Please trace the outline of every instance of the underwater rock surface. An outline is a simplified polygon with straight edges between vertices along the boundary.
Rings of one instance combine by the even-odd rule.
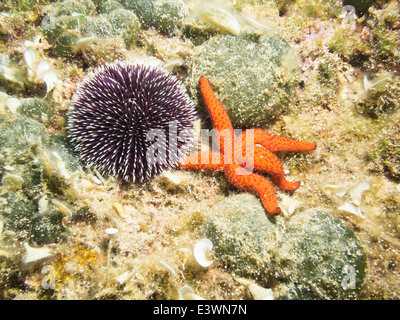
[[[204,236],[208,237],[213,243],[216,257],[224,266],[230,269],[237,275],[249,277],[262,282],[273,283],[276,298],[283,299],[356,299],[363,287],[367,266],[365,253],[354,233],[341,221],[331,215],[317,209],[311,209],[295,214],[285,221],[283,217],[270,217],[266,215],[257,198],[249,194],[238,194],[221,201],[212,208],[204,223]]]
[[[278,286],[278,294],[281,299],[353,299],[357,297],[363,287],[367,266],[365,253],[353,231],[337,218],[317,209],[309,209],[292,217],[287,224],[282,238],[277,249],[275,270],[277,279],[283,280],[284,283]],[[290,283],[287,287],[285,282]]]
[[[259,279],[263,278],[270,267],[272,253],[271,249],[275,246],[276,240],[276,231],[278,227],[276,219],[266,215],[265,212],[258,199],[247,193],[243,193],[237,195],[231,196],[212,207],[211,212],[207,217],[204,223],[204,236],[211,240],[214,246],[215,254],[219,261],[239,275]]]
[[[204,75],[209,81],[218,98],[224,106],[234,126],[247,127],[264,125],[271,122],[281,114],[293,93],[296,85],[299,70],[296,58],[289,45],[279,34],[261,36],[258,40],[254,41],[244,38],[226,35],[212,38],[200,46],[199,53],[192,65],[188,82],[193,98],[199,97],[198,79]],[[199,99],[197,103],[201,104],[203,100]]]
[[[103,39],[119,37],[123,39],[127,45],[130,45],[136,36],[140,26],[139,20],[133,11],[123,9],[121,4],[112,2],[107,5],[108,2],[103,4],[100,8],[101,14],[95,15],[95,7],[93,3],[82,1],[64,1],[55,5],[55,17],[54,26],[47,26],[44,29],[44,34],[49,43],[54,45],[53,52],[56,56],[67,57],[80,46],[84,45],[98,39]]]
[[[188,15],[188,10],[186,4],[181,0],[123,0],[122,4],[126,9],[131,10],[138,16],[144,28],[147,28],[151,26],[155,27],[157,30],[165,34],[169,34],[173,32],[179,22]]]
[[[19,232],[19,236],[29,242],[42,245],[57,242],[64,238],[66,229],[62,222],[66,215],[59,208],[50,203],[48,199],[54,199],[57,195],[61,196],[66,189],[68,184],[59,165],[62,162],[72,170],[77,169],[79,165],[76,159],[69,152],[64,138],[55,135],[49,137],[43,125],[37,121],[20,114],[16,120],[9,122],[4,122],[0,127],[0,159],[2,178],[0,201],[0,216],[5,225],[6,230]],[[21,110],[36,117],[35,109],[36,103],[22,105],[26,107]]]

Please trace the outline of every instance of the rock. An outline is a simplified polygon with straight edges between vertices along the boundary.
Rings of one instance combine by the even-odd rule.
[[[56,243],[65,238],[66,234],[66,228],[63,226],[62,221],[64,215],[61,211],[54,207],[51,207],[43,213],[36,213],[32,218],[30,230],[31,237],[33,242],[39,245],[54,243]]]
[[[361,291],[366,274],[367,263],[364,251],[354,233],[339,219],[316,209],[310,209],[292,217],[285,228],[282,239],[278,246],[275,261],[275,278],[279,283],[276,292],[281,299],[355,299]]]
[[[131,44],[135,38],[139,29],[140,25],[139,19],[137,17],[134,13],[128,10],[124,9],[117,9],[108,14],[107,17],[112,26],[114,34],[121,37],[127,44]]]
[[[55,16],[55,25],[51,28],[44,28],[43,32],[47,40],[54,45],[53,52],[56,56],[67,57],[73,52],[79,49],[87,43],[99,42],[103,42],[107,39],[122,38],[128,46],[136,36],[140,26],[139,18],[131,11],[123,9],[121,4],[115,1],[111,1],[103,4],[99,4],[102,14],[96,15],[90,11],[90,14],[85,14],[86,11],[78,8],[81,12],[75,12],[71,14],[66,14],[67,10],[62,10]]]
[[[20,116],[15,120],[9,123],[9,122],[4,123],[0,128],[0,151],[4,152],[4,149],[10,149],[14,150],[14,158],[17,153],[24,153],[32,147],[48,143],[48,136],[45,129],[43,125],[38,122],[37,121],[25,116]]]
[[[36,98],[28,98],[22,100],[22,104],[18,107],[17,111],[21,114],[28,116],[42,123],[46,123],[50,121],[53,115],[53,112],[48,102],[44,100]]]
[[[269,269],[273,253],[273,249],[276,243],[276,233],[279,228],[277,219],[266,215],[265,211],[260,202],[255,196],[247,193],[241,193],[227,198],[214,206],[206,217],[203,228],[203,235],[212,241],[213,245],[213,250],[217,259],[225,266],[233,271],[237,275],[248,277],[255,279],[262,279],[266,274]]]
[[[394,117],[389,123],[388,121],[385,131],[380,134],[380,138],[374,150],[368,154],[368,159],[370,167],[374,170],[379,172],[380,171],[387,176],[397,182],[400,182],[400,117]]]
[[[180,21],[189,14],[186,4],[181,0],[123,0],[122,4],[126,9],[131,10],[136,14],[145,28],[152,26],[162,33],[169,34],[173,32]]]
[[[55,152],[60,161],[64,163],[66,168],[71,172],[74,172],[81,169],[79,159],[73,152],[73,149],[68,139],[62,136],[58,135],[51,135],[49,141],[49,146],[48,150],[54,153]]]
[[[35,212],[35,208],[34,203],[30,200],[21,192],[14,192],[10,191],[0,197],[0,210],[1,220],[4,221],[5,229],[14,231],[29,232],[31,225],[31,219]]]
[[[259,200],[253,195],[246,193],[241,193],[227,198],[213,206],[205,218],[203,226],[203,236],[212,241],[214,254],[217,261],[237,275],[258,281],[264,286],[267,282],[273,289],[275,298],[280,299],[353,299],[357,298],[363,287],[367,269],[366,254],[352,230],[339,219],[318,209],[312,209],[294,214],[288,219],[282,216],[272,217],[267,215]]]
[[[227,111],[234,126],[241,127],[261,126],[272,121],[282,113],[292,95],[297,84],[297,78],[299,70],[296,58],[289,45],[280,35],[263,35],[256,41],[252,41],[245,38],[225,35],[212,38],[204,43],[199,48],[199,53],[192,65],[188,82],[188,86],[191,90],[192,98],[204,106],[200,98],[198,81],[201,76],[207,77],[217,96]]]
[[[78,40],[78,38],[74,33],[67,31],[61,34],[57,39],[54,46],[53,50],[53,54],[57,55],[56,56],[68,58],[71,53],[75,45]]]
[[[91,15],[94,14],[96,8],[94,4],[91,0],[68,0],[64,1],[61,1],[56,4],[55,9],[55,14],[56,16],[65,15],[69,16],[75,14]]]
[[[108,19],[106,15],[99,15],[95,16],[87,16],[84,20],[80,27],[80,31],[81,37],[92,37],[100,39],[113,37],[114,33],[114,30],[112,25]]]
[[[62,222],[65,215],[60,208],[53,204],[57,202],[53,199],[52,206],[40,204],[41,199],[52,198],[57,194],[63,194],[68,186],[68,179],[73,171],[80,167],[77,159],[71,152],[64,138],[56,135],[49,137],[43,125],[37,121],[21,114],[16,120],[2,123],[0,127],[0,161],[2,173],[2,181],[0,197],[0,220],[4,221],[5,229],[17,232],[19,238],[39,245],[57,242],[64,238],[66,230]],[[13,169],[12,173],[4,173],[4,165],[11,165]]]
[[[108,14],[117,9],[122,9],[123,7],[118,1],[112,0],[110,0],[105,2],[103,1],[100,2],[99,13],[104,13]]]

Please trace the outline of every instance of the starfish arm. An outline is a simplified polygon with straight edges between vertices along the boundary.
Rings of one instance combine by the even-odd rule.
[[[283,166],[276,155],[270,151],[261,146],[256,145],[253,150],[248,150],[244,147],[241,151],[240,148],[235,148],[235,152],[234,156],[236,162],[247,167],[252,167],[256,170],[267,172],[273,174],[284,174],[284,170]],[[245,154],[243,156],[243,150]]]
[[[226,111],[222,105],[217,98],[210,85],[208,81],[204,76],[199,79],[201,92],[205,103],[206,104],[213,123],[213,125],[216,131],[216,136],[219,141],[220,152],[223,153],[225,148],[232,147],[234,133],[232,125],[228,115]]]
[[[278,158],[275,154],[268,150],[264,148],[259,146],[255,146],[254,162],[254,166],[256,170],[259,170],[267,172],[273,174],[284,174],[284,170],[283,166]]]
[[[231,122],[227,113],[222,105],[217,98],[210,85],[207,79],[204,76],[199,79],[201,92],[204,100],[208,108],[208,110],[212,119],[215,130],[221,131],[227,129],[233,132],[233,128]]]
[[[222,154],[215,152],[201,152],[197,153],[193,153],[186,157],[183,161],[178,164],[178,168],[182,169],[193,170],[201,170],[222,171],[224,167],[224,158]]]
[[[315,149],[316,145],[313,143],[297,140],[291,139],[284,137],[276,136],[272,135],[265,131],[260,129],[254,129],[254,143],[259,144],[263,146],[267,149],[272,152],[281,151],[310,151]]]
[[[224,166],[224,172],[227,179],[230,183],[236,187],[241,190],[248,190],[255,191],[259,195],[263,205],[266,211],[271,215],[277,215],[280,213],[281,209],[278,207],[276,198],[273,187],[269,181],[263,177],[259,175],[252,173],[249,174],[246,169],[237,164],[232,164]]]
[[[271,174],[271,179],[274,184],[281,189],[287,191],[293,191],[298,189],[300,185],[299,181],[297,181],[291,182],[287,180],[283,174]]]

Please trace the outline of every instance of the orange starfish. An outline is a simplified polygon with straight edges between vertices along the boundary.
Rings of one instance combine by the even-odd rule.
[[[271,215],[275,215],[279,214],[281,210],[278,206],[276,196],[272,185],[267,179],[260,175],[252,172],[253,168],[258,171],[264,171],[270,173],[272,181],[275,185],[284,190],[291,191],[298,189],[300,185],[299,181],[291,182],[285,179],[283,165],[273,152],[278,151],[307,151],[316,149],[316,144],[272,135],[261,129],[249,129],[243,132],[237,137],[235,133],[228,115],[221,103],[219,102],[208,81],[205,77],[200,77],[200,84],[201,93],[210,113],[219,143],[219,152],[200,152],[189,155],[183,162],[179,163],[179,168],[184,169],[216,170],[224,172],[228,181],[239,189],[255,191],[260,197],[265,210]]]

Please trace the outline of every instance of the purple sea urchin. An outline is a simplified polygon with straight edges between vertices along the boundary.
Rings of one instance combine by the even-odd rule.
[[[173,75],[156,66],[129,63],[116,61],[100,67],[87,75],[79,85],[72,100],[72,105],[68,113],[68,133],[75,150],[86,164],[95,167],[101,171],[116,176],[122,181],[144,182],[165,170],[176,165],[189,150],[193,141],[193,123],[197,117],[194,106],[180,81]]]

